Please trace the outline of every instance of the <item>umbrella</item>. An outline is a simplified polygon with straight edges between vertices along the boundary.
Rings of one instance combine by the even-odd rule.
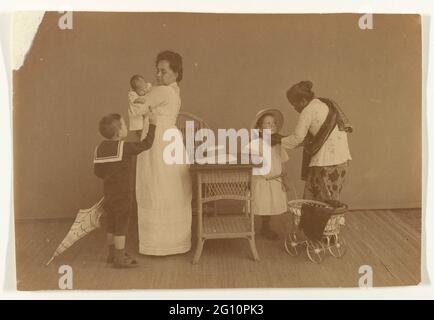
[[[80,209],[73,224],[70,229],[68,233],[64,239],[57,248],[50,260],[46,263],[46,267],[58,256],[66,250],[76,242],[88,234],[95,229],[100,227],[100,218],[104,212],[102,205],[104,198],[103,198],[89,209]]]

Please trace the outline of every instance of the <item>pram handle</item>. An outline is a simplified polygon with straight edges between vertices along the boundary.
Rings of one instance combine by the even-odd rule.
[[[302,199],[294,199],[296,200],[291,200],[287,202],[288,206],[299,208],[300,208],[304,205],[318,206],[325,207],[330,207],[327,203],[319,201],[314,200]]]
[[[314,206],[324,207],[326,208],[333,209],[337,214],[343,212],[345,212],[348,208],[349,207],[345,204],[340,202],[334,202],[340,206],[335,206],[328,203],[314,200],[302,199],[294,199],[296,200],[292,200],[287,203],[289,207],[297,208],[300,209],[303,205]]]

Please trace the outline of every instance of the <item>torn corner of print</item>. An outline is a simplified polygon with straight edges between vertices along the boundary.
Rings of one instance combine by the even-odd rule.
[[[24,63],[26,56],[32,45],[34,38],[41,23],[45,12],[43,11],[18,11],[13,13],[12,24],[12,64],[13,70],[18,70]]]

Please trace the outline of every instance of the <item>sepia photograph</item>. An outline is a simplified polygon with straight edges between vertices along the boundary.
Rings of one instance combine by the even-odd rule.
[[[17,291],[65,290],[292,288],[343,288],[416,286],[421,283],[423,226],[422,211],[422,27],[420,14],[375,14],[351,13],[309,14],[47,11],[14,12],[12,32],[13,196]]]

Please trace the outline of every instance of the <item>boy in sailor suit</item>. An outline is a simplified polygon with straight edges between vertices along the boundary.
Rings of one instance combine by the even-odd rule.
[[[155,125],[155,120],[152,113],[149,118],[149,129],[146,138],[139,142],[126,142],[122,140],[127,136],[127,128],[124,119],[118,114],[109,114],[101,119],[99,123],[99,131],[105,139],[96,147],[94,158],[94,171],[95,175],[104,180],[104,209],[107,215],[107,240],[109,247],[109,256],[107,260],[110,263],[114,263],[114,268],[126,268],[137,267],[138,263],[129,254],[125,252],[125,243],[129,220],[129,215],[134,199],[134,176],[135,171],[133,157],[146,150],[150,149],[154,141]]]

